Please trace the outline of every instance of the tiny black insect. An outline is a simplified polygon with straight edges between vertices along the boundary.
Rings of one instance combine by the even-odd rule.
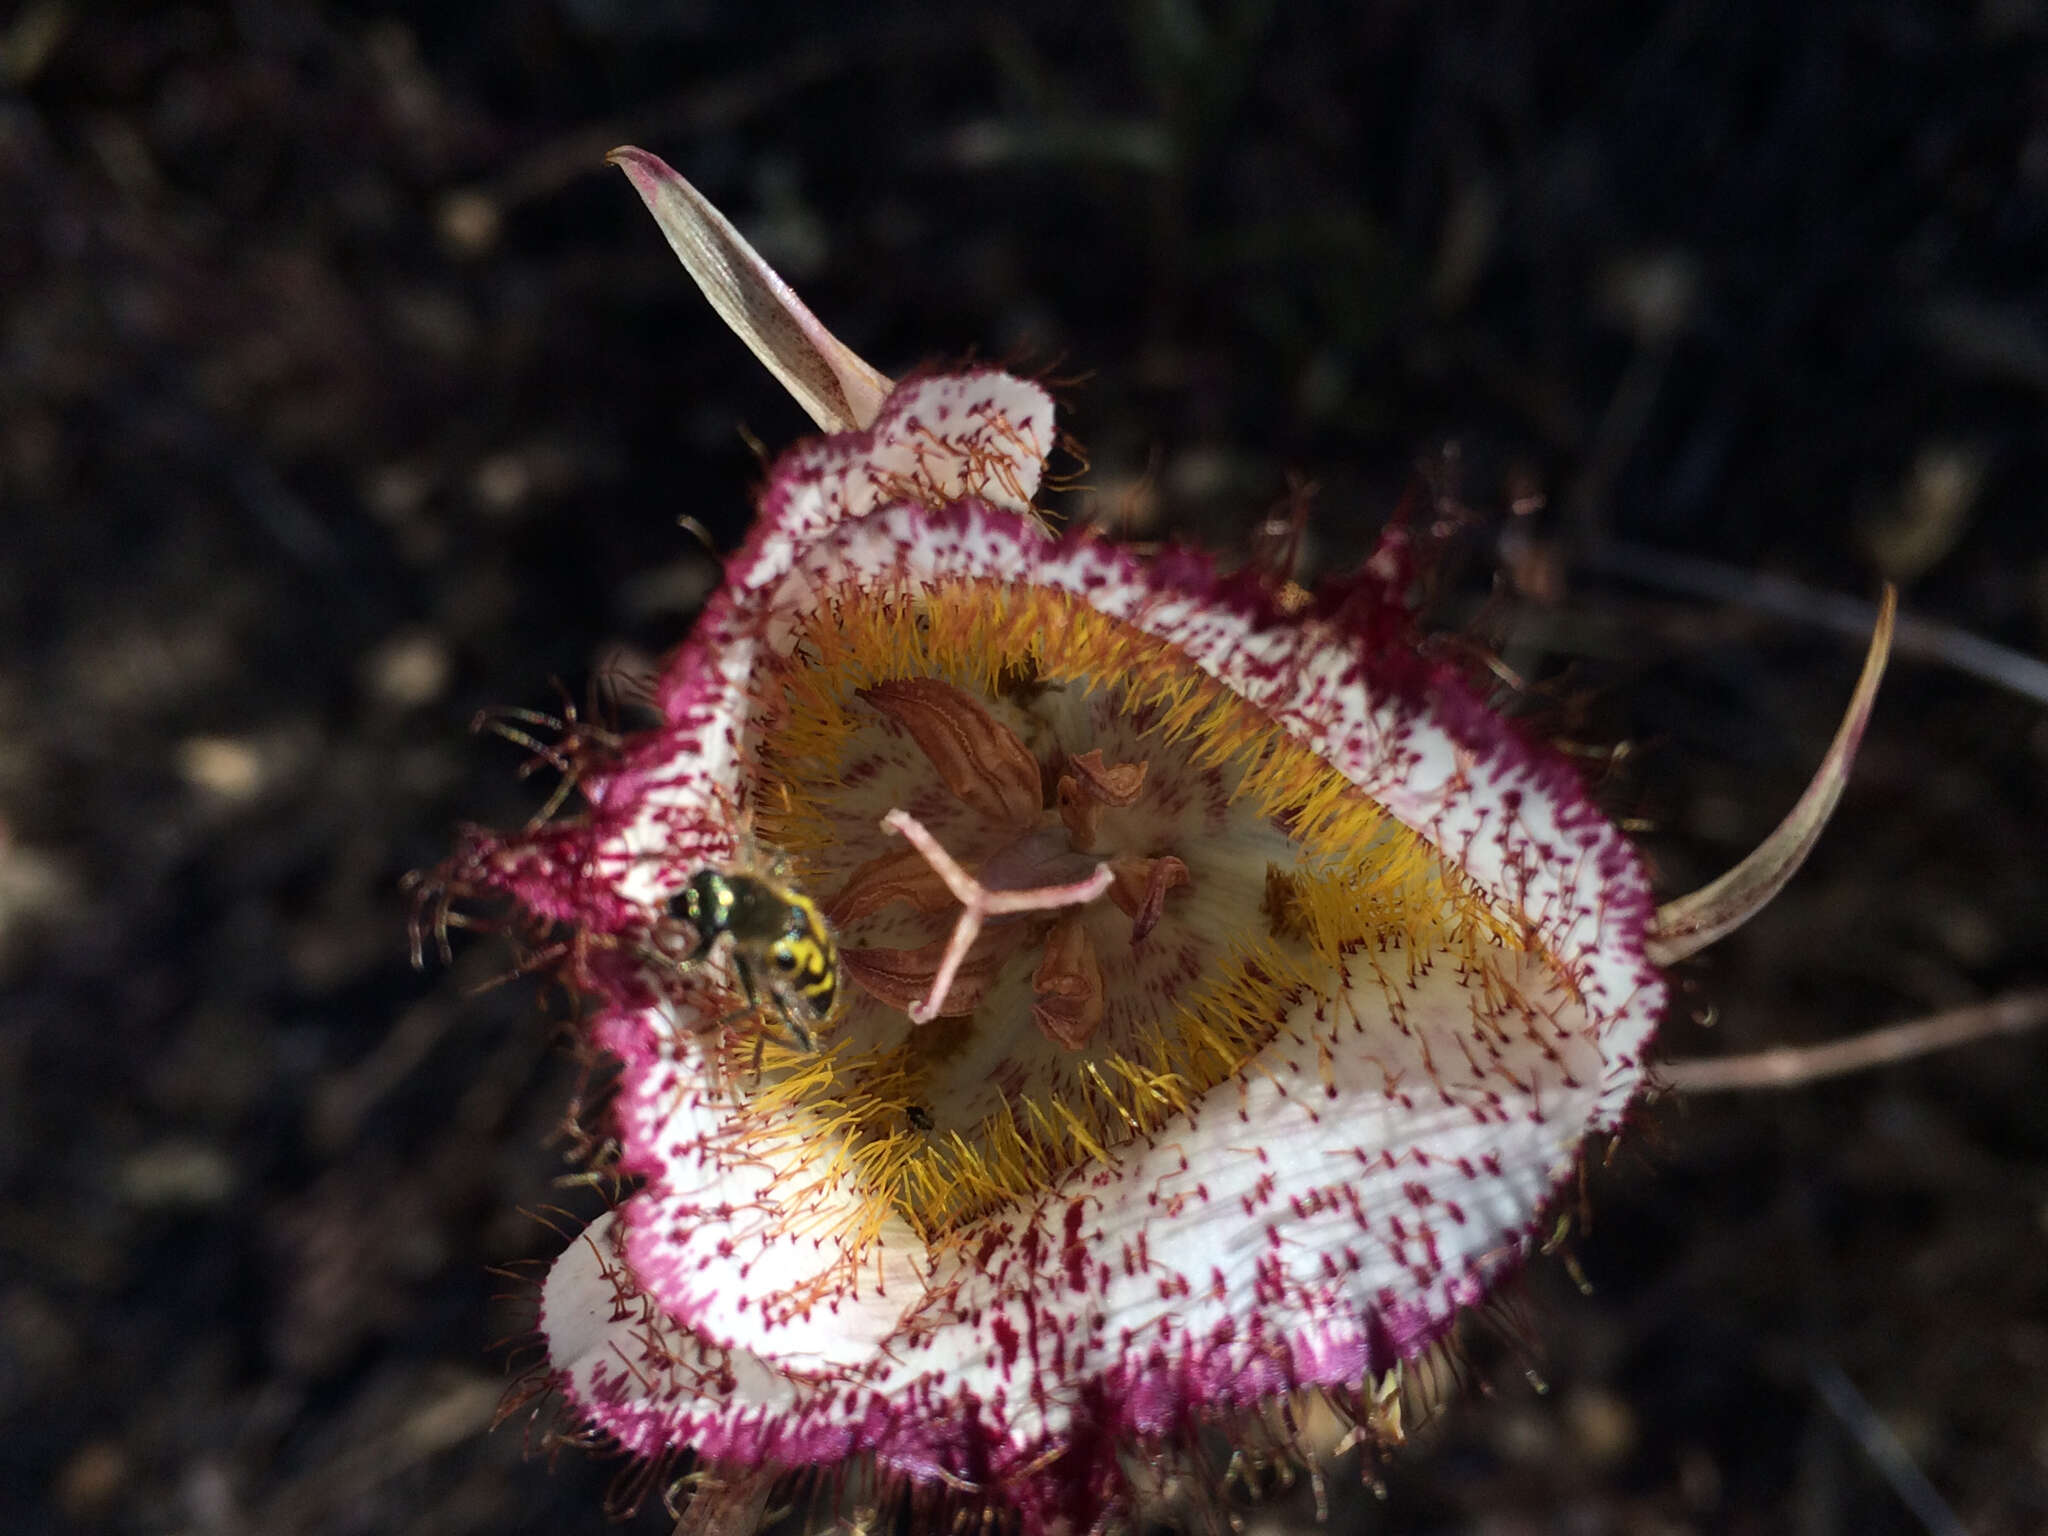
[[[814,1029],[830,1017],[838,993],[839,967],[837,947],[814,901],[778,881],[760,875],[703,868],[667,903],[670,918],[689,924],[696,934],[695,944],[679,961],[686,966],[704,959],[721,937],[731,938],[732,969],[750,1008],[808,1053],[819,1049]]]
[[[934,1129],[935,1122],[930,1111],[922,1105],[912,1104],[907,1107],[906,1114],[913,1129],[927,1133]]]

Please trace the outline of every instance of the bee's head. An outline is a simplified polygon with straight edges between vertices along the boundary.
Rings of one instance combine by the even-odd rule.
[[[707,868],[698,871],[683,890],[670,897],[667,903],[667,912],[671,919],[686,922],[697,931],[699,949],[706,947],[727,925],[733,900],[730,884],[718,870]]]

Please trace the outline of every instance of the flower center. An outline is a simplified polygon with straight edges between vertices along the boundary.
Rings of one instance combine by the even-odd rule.
[[[991,1208],[1028,1197],[1156,1128],[1247,1068],[1304,997],[1324,1000],[1361,1032],[1397,1029],[1387,1014],[1356,1018],[1357,977],[1376,975],[1392,999],[1419,967],[1445,960],[1487,971],[1482,952],[1520,943],[1443,865],[1433,848],[1175,649],[1055,591],[958,582],[906,603],[854,598],[815,613],[757,695],[760,781],[772,788],[754,808],[756,837],[786,859],[833,924],[840,950],[843,999],[812,1054],[758,1043],[764,1070],[734,1074],[753,1105],[815,1125],[826,1167],[861,1191],[873,1233],[894,1217],[939,1243]]]

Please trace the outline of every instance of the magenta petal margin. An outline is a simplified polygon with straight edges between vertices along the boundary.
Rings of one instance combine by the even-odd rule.
[[[1666,987],[1642,948],[1652,898],[1637,857],[1558,758],[1529,742],[1414,647],[1400,604],[1398,537],[1354,585],[1291,617],[1260,589],[1180,550],[1145,558],[1104,538],[1049,535],[1027,510],[1053,441],[1052,404],[1034,384],[986,372],[910,379],[869,429],[802,444],[775,466],[756,527],[658,690],[665,726],[585,781],[590,816],[492,849],[491,879],[533,911],[600,932],[630,930],[694,865],[731,856],[751,796],[752,740],[775,723],[749,681],[814,606],[847,595],[912,597],[944,582],[981,581],[1055,589],[1165,643],[1267,716],[1435,846],[1530,948],[1506,958],[1484,1019],[1447,958],[1392,993],[1362,965],[1325,1000],[1305,996],[1252,1067],[1175,1120],[934,1254],[900,1231],[827,1287],[812,1282],[833,1256],[772,1209],[778,1158],[801,1158],[805,1126],[743,1161],[719,1154],[722,1097],[685,1005],[621,976],[596,1040],[625,1064],[614,1125],[641,1192],[574,1242],[545,1283],[542,1320],[557,1384],[587,1418],[641,1455],[687,1445],[713,1457],[804,1467],[865,1451],[912,1477],[1006,1492],[1041,1527],[1115,1484],[1118,1448],[1299,1387],[1350,1385],[1418,1355],[1525,1255],[1588,1133],[1614,1128],[1639,1090]]]

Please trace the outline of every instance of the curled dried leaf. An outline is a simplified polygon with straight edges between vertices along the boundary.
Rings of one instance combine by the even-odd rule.
[[[1148,764],[1142,760],[1111,765],[1104,764],[1101,749],[1092,749],[1086,752],[1069,756],[1066,760],[1068,770],[1089,798],[1107,807],[1124,808],[1136,803],[1148,771]]]
[[[1056,804],[1072,847],[1081,851],[1092,850],[1099,834],[1101,815],[1104,808],[1124,808],[1136,802],[1148,769],[1144,761],[1105,766],[1100,749],[1092,749],[1085,753],[1069,756],[1056,786]]]

